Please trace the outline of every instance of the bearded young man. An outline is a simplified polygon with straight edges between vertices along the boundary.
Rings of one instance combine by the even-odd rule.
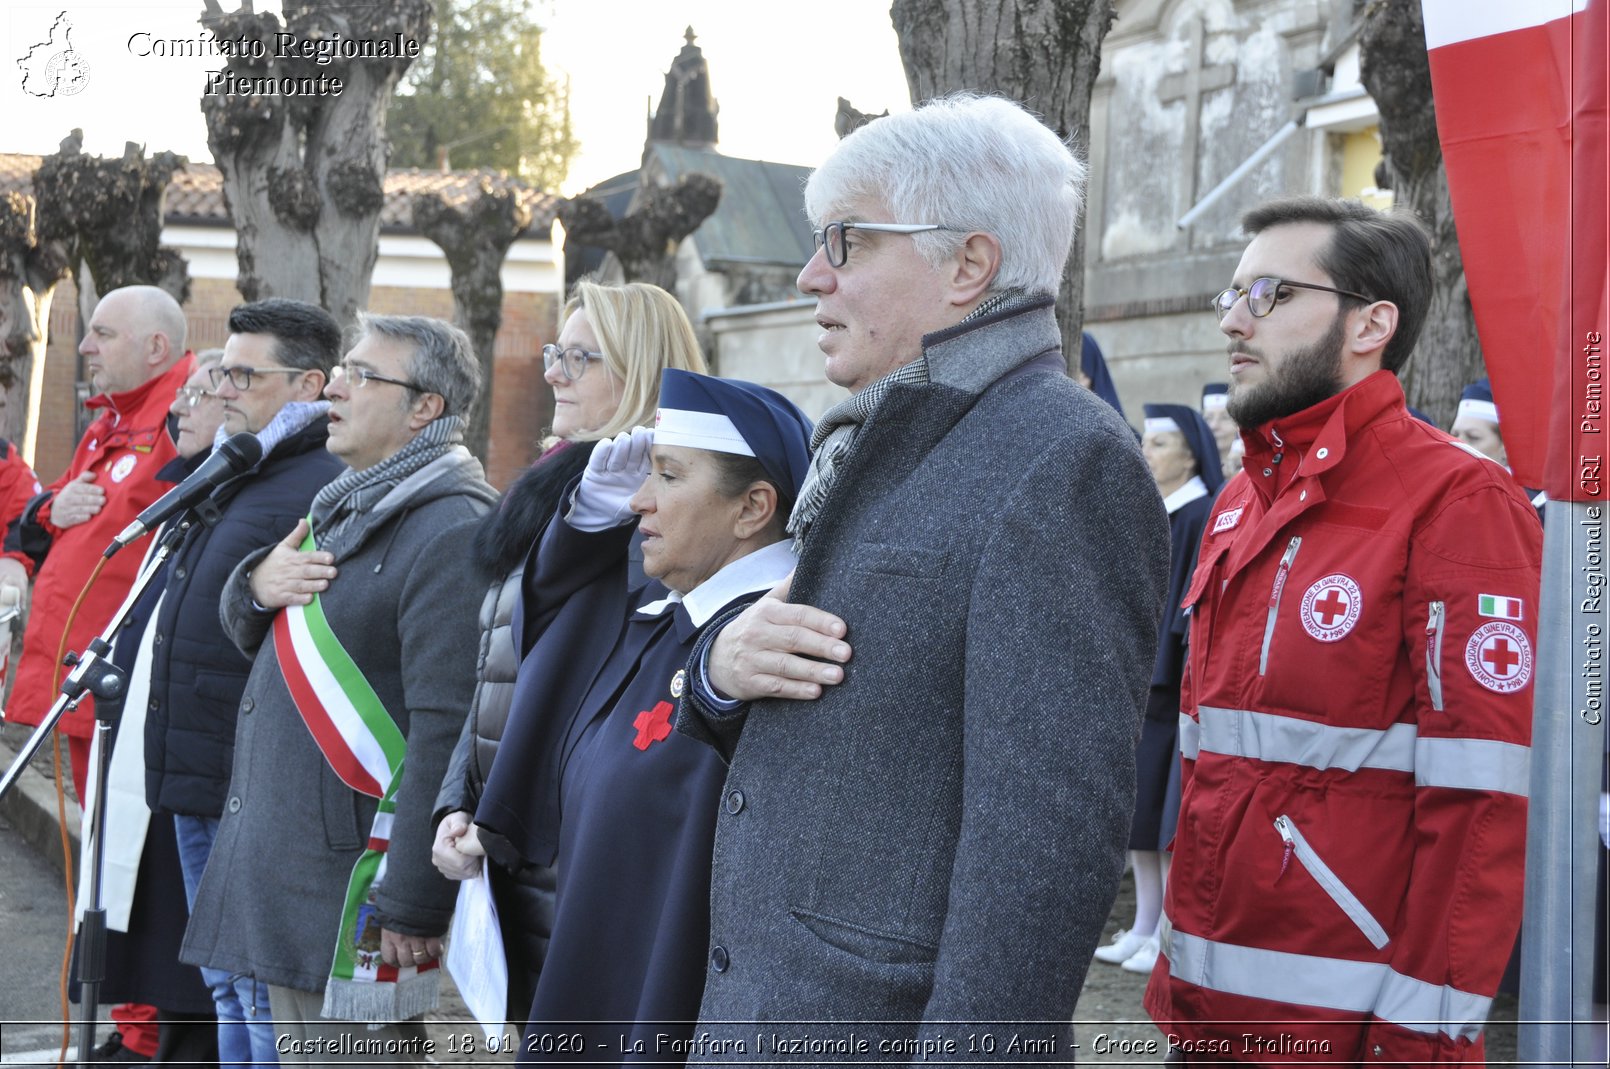
[[[1397,376],[1417,338],[1432,288],[1429,238],[1410,214],[1377,212],[1354,202],[1303,197],[1274,201],[1249,213],[1242,225],[1252,237],[1230,286],[1214,300],[1229,354],[1229,411],[1240,426],[1246,466],[1219,494],[1185,601],[1192,620],[1181,710],[1183,793],[1160,947],[1145,1002],[1180,1062],[1482,1063],[1482,1028],[1520,920],[1541,526],[1505,469],[1410,415]]]

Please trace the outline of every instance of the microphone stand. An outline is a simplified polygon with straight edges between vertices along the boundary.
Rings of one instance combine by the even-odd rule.
[[[61,693],[0,780],[0,798],[9,791],[65,713],[77,708],[86,692],[94,696],[98,753],[95,799],[90,814],[89,891],[78,941],[80,996],[78,1061],[87,1066],[92,1060],[100,987],[104,980],[106,945],[106,911],[102,903],[106,803],[111,754],[112,732],[121,717],[128,681],[126,672],[111,660],[113,638],[136,603],[195,521],[193,510],[187,510],[164,528],[155,552],[139,574],[122,604],[83,655],[69,653],[65,662],[73,667],[61,686]]]

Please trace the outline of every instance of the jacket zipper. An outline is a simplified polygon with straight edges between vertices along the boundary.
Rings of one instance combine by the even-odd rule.
[[[1266,623],[1260,655],[1259,668],[1259,676],[1266,675],[1269,653],[1282,594],[1291,566],[1299,549],[1302,540],[1301,536],[1294,536],[1279,563],[1269,599]]]
[[[1385,930],[1362,903],[1321,859],[1302,835],[1288,816],[1282,815],[1275,820],[1274,825],[1285,845],[1280,874],[1276,880],[1283,876],[1293,853],[1320,886],[1344,912],[1378,951],[1391,941]]]
[[[1440,671],[1445,620],[1445,602],[1432,600],[1429,604],[1426,637],[1426,663],[1428,687],[1433,711],[1444,711],[1443,689]]]

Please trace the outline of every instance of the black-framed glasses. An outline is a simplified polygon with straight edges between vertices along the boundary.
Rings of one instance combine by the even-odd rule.
[[[224,367],[220,365],[208,369],[209,378],[215,391],[227,379],[236,390],[242,392],[250,391],[254,376],[278,373],[301,375],[307,369],[278,367],[255,368],[243,367]]]
[[[1321,285],[1298,282],[1270,277],[1256,278],[1247,288],[1228,287],[1212,298],[1212,307],[1218,319],[1222,321],[1241,297],[1246,296],[1248,303],[1248,311],[1255,318],[1268,317],[1286,288],[1298,288],[1328,292],[1352,298],[1367,303],[1374,303],[1374,299],[1359,293]]]
[[[542,347],[542,356],[545,371],[550,370],[556,363],[560,364],[563,373],[567,380],[572,381],[580,379],[585,373],[590,362],[604,359],[603,353],[588,351],[579,347],[561,348],[554,344],[547,344]]]
[[[371,381],[375,381],[400,386],[419,393],[430,393],[435,392],[414,382],[388,377],[365,367],[339,363],[332,368],[330,377],[331,383],[343,378],[348,381],[353,389],[361,389]]]
[[[843,267],[847,261],[846,231],[854,229],[902,234],[914,234],[933,231],[947,231],[956,229],[937,224],[878,223],[835,221],[824,224],[823,228],[812,232],[815,248],[825,250],[828,266],[836,268]]]
[[[193,408],[201,401],[205,399],[213,399],[217,397],[216,393],[198,386],[182,386],[176,392],[176,400],[180,401],[184,407]]]

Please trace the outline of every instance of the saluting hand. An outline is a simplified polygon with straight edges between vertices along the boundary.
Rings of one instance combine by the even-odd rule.
[[[314,594],[324,592],[338,573],[333,564],[333,555],[324,551],[302,552],[300,547],[308,532],[308,521],[304,518],[252,571],[250,581],[252,596],[257,603],[267,609],[278,609],[291,605],[306,605],[311,603]]]
[[[637,427],[596,443],[573,499],[573,504],[565,520],[575,529],[587,531],[604,530],[630,521],[634,516],[629,503],[651,471],[650,455],[654,434],[651,428]]]
[[[812,699],[822,696],[824,686],[840,683],[845,676],[841,665],[851,659],[851,646],[843,640],[847,630],[843,619],[812,606],[787,602],[793,577],[792,573],[728,624],[710,644],[707,668],[710,682],[722,697],[747,701],[763,698]]]
[[[99,513],[105,505],[106,492],[92,481],[97,477],[93,471],[86,471],[57,491],[50,504],[50,522],[59,528],[69,528],[87,521]]]

